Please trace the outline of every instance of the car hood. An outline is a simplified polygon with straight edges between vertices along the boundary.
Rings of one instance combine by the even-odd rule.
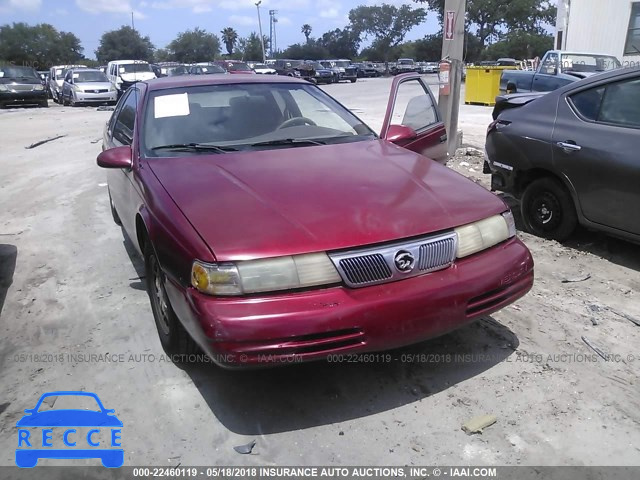
[[[80,89],[85,90],[99,90],[110,89],[111,87],[112,86],[110,82],[84,82],[80,83],[76,83],[76,84]]]
[[[41,427],[69,426],[86,427],[84,426],[109,427],[121,427],[122,423],[117,417],[100,412],[94,411],[72,410],[51,410],[40,412],[30,415],[24,415],[17,423],[18,427],[32,426]]]
[[[156,78],[155,73],[147,71],[139,72],[123,73],[118,75],[125,81],[130,82],[143,81],[150,80]]]
[[[431,160],[382,140],[344,144],[168,158],[150,159],[148,163],[154,173],[181,210],[210,248],[218,261],[237,260],[334,250],[401,239],[444,230],[502,212],[507,209],[502,200],[459,174]]]

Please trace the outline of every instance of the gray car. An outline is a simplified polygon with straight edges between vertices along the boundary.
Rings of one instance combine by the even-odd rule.
[[[62,89],[62,104],[74,106],[80,104],[103,104],[107,103],[116,104],[118,97],[117,89],[109,80],[106,74],[97,69],[71,69],[66,73]]]
[[[520,199],[524,228],[536,235],[561,241],[567,239],[578,225],[640,243],[640,163],[637,150],[640,137],[640,67],[630,69],[620,69],[575,82],[549,93],[499,97],[495,108],[502,111],[489,126],[486,145],[487,161],[485,171],[492,174],[492,189],[509,193]]]

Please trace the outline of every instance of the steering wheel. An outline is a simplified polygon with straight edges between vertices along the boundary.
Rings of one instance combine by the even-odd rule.
[[[300,125],[304,125],[317,126],[317,124],[312,120],[306,117],[294,117],[285,121],[279,126],[278,126],[277,130],[291,127]]]

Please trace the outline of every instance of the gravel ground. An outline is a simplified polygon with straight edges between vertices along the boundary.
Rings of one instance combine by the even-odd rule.
[[[62,108],[52,104],[50,109],[0,110],[0,202],[3,211],[0,226],[0,465],[13,465],[17,421],[44,391],[69,389],[96,392],[124,423],[123,438],[126,465],[451,465],[640,465],[639,328],[620,314],[640,319],[640,257],[637,246],[582,230],[565,246],[519,233],[536,258],[536,283],[531,293],[513,305],[442,338],[391,353],[396,360],[385,363],[330,364],[316,363],[262,371],[223,371],[205,363],[179,367],[164,359],[141,276],[141,263],[110,218],[104,172],[95,166],[102,129],[110,114],[91,108]],[[354,84],[328,85],[326,89],[376,127],[385,108],[389,80],[371,79]],[[490,109],[464,106],[461,120],[466,143],[479,148]],[[448,166],[487,187],[478,150],[462,148]],[[494,414],[498,421],[481,434],[467,436],[460,428],[465,421],[482,414]],[[252,455],[239,455],[232,447],[256,440]],[[582,337],[613,357],[606,362],[585,344]],[[59,134],[66,136],[32,149],[24,147]],[[409,354],[418,354],[419,361],[401,361]],[[43,460],[41,464],[65,464],[64,460]]]

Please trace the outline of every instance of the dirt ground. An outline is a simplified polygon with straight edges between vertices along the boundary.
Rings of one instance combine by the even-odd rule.
[[[638,246],[582,230],[564,245],[519,233],[536,258],[536,280],[533,290],[517,303],[442,338],[393,352],[389,363],[315,363],[261,371],[224,371],[207,364],[176,365],[164,359],[143,282],[141,263],[110,216],[104,172],[95,166],[102,129],[110,114],[91,108],[62,108],[52,103],[49,109],[0,110],[0,437],[0,465],[13,465],[17,433],[15,425],[25,408],[33,408],[41,393],[56,390],[84,390],[97,393],[106,407],[115,409],[124,426],[122,436],[126,465],[640,465],[640,402],[638,378],[640,363],[640,328],[624,316],[640,320],[640,251]],[[325,87],[372,124],[379,120],[388,80],[373,80]],[[448,166],[487,187],[479,150],[462,148]],[[467,143],[481,149],[481,127],[489,109],[471,110],[464,106],[461,121]],[[480,434],[468,436],[460,428],[465,421],[482,414],[494,414],[498,421]],[[232,447],[256,440],[252,455],[237,454]],[[66,136],[32,149],[24,147],[59,134]],[[402,362],[408,352],[421,354],[420,361]],[[41,460],[42,465],[65,465],[65,460]],[[607,362],[585,343],[585,339],[609,358]]]

